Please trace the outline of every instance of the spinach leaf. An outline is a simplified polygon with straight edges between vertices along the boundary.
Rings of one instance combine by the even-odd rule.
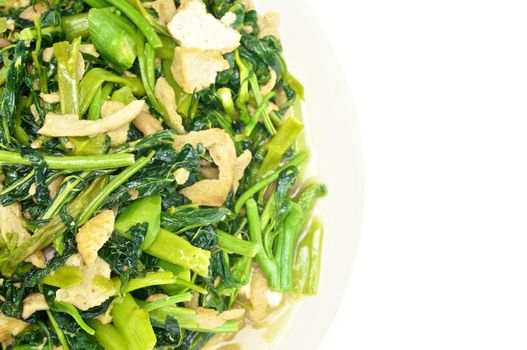
[[[174,182],[173,171],[178,168],[185,168],[191,172],[190,184],[195,180],[195,175],[199,170],[200,157],[192,147],[186,145],[178,154],[173,150],[171,146],[163,144],[156,149],[155,155],[152,159],[149,164],[139,171],[109,196],[102,205],[103,208],[110,208],[128,201],[131,199],[130,190],[135,190],[139,198],[156,194],[161,193],[173,186]]]
[[[214,334],[195,331],[186,331],[181,343],[176,349],[179,350],[199,350],[211,339]]]
[[[125,286],[131,277],[139,275],[140,259],[142,252],[141,247],[148,229],[148,224],[139,224],[132,227],[127,233],[128,238],[125,237],[114,232],[110,238],[98,252],[99,256],[109,264],[112,270],[121,277],[122,285]]]
[[[40,321],[34,324],[33,324],[28,327],[22,332],[15,337],[13,343],[7,349],[25,349],[29,350],[46,349],[47,344],[52,346],[56,343],[56,339],[48,327],[42,322]]]
[[[71,253],[67,252],[66,253],[53,259],[45,268],[34,268],[29,271],[19,275],[12,279],[5,281],[3,285],[0,288],[0,294],[5,300],[0,303],[0,311],[7,315],[12,317],[21,318],[22,302],[25,296],[34,291],[37,284],[40,280],[64,264],[71,255]]]
[[[176,207],[168,213],[162,213],[161,218],[161,227],[173,232],[177,232],[186,228],[190,228],[200,226],[212,225],[217,223],[223,221],[232,214],[230,210],[226,208],[195,208],[182,206],[184,207]]]
[[[156,343],[156,347],[168,346],[171,347],[177,347],[182,341],[182,331],[178,322],[177,319],[170,315],[166,319],[165,323],[164,328],[154,327],[154,331],[157,339]]]
[[[3,91],[2,98],[0,102],[0,116],[1,120],[0,125],[0,141],[6,145],[11,143],[11,133],[15,125],[15,118],[14,118],[16,103],[17,99],[22,95],[21,90],[23,86],[23,81],[26,75],[25,65],[30,52],[23,41],[19,41],[15,47],[13,59],[7,71],[6,82]]]
[[[218,238],[212,226],[208,225],[206,226],[200,227],[194,230],[190,230],[185,232],[180,235],[186,238],[191,244],[202,249],[208,250],[212,250],[217,246],[218,242]]]

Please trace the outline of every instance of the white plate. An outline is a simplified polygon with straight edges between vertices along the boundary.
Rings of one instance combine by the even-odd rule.
[[[303,108],[307,131],[307,136],[312,152],[310,173],[315,174],[328,185],[329,195],[324,201],[319,214],[322,218],[325,226],[325,234],[323,266],[319,296],[305,299],[297,305],[289,321],[271,346],[260,339],[243,339],[243,349],[254,350],[266,349],[285,350],[301,349],[306,350],[319,348],[332,324],[338,310],[347,287],[357,247],[362,213],[363,180],[362,157],[358,127],[348,87],[338,61],[329,42],[316,19],[302,0],[256,0],[257,11],[278,11],[282,17],[281,32],[284,54],[290,70],[306,88],[306,99]]]

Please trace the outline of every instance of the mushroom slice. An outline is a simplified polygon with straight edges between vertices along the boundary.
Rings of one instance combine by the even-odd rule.
[[[146,102],[142,100],[132,102],[116,113],[106,118],[94,121],[90,120],[80,120],[78,116],[73,114],[59,115],[52,113],[47,113],[43,127],[37,132],[42,135],[53,137],[60,137],[64,136],[71,137],[94,136],[116,130],[126,125],[135,119],[142,110]]]

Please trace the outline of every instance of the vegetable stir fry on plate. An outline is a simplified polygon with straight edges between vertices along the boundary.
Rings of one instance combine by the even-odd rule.
[[[303,167],[309,157],[302,138],[303,124],[299,110],[304,90],[285,65],[278,29],[279,19],[276,13],[258,14],[250,0],[48,0],[0,0],[0,288],[0,341],[6,349],[107,349],[111,350],[200,349],[214,336],[233,334],[246,325],[263,322],[273,308],[278,308],[293,297],[317,293],[323,232],[319,222],[311,219],[315,201],[326,194],[326,187],[313,181],[302,182]]]

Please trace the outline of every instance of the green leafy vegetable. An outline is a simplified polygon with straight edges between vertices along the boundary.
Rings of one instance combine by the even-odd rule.
[[[30,4],[10,2],[0,9],[0,245],[0,313],[21,320],[28,295],[43,293],[48,310],[35,312],[25,320],[27,328],[14,337],[4,336],[7,349],[20,350],[169,350],[201,350],[215,334],[226,333],[229,338],[246,323],[240,307],[255,317],[258,306],[255,294],[243,292],[263,272],[270,288],[287,294],[314,295],[320,281],[323,232],[320,222],[312,219],[316,204],[328,192],[324,185],[303,180],[304,166],[309,154],[305,148],[301,107],[305,88],[288,70],[279,38],[263,34],[259,13],[240,0],[202,0],[209,14],[240,34],[240,43],[221,50],[221,72],[201,63],[178,64],[180,44],[206,37],[208,46],[217,44],[205,24],[186,33],[183,41],[175,32],[185,33],[191,23],[170,24],[172,11],[185,12],[185,4],[178,0],[147,2],[136,0],[33,0]],[[89,129],[91,137],[50,137],[39,134],[45,123],[48,128],[51,117]],[[68,293],[80,302],[89,301],[91,308],[83,311],[55,296]],[[119,109],[144,99],[141,110]],[[196,89],[188,94],[181,86],[195,83]],[[34,10],[33,19],[25,16]]]

